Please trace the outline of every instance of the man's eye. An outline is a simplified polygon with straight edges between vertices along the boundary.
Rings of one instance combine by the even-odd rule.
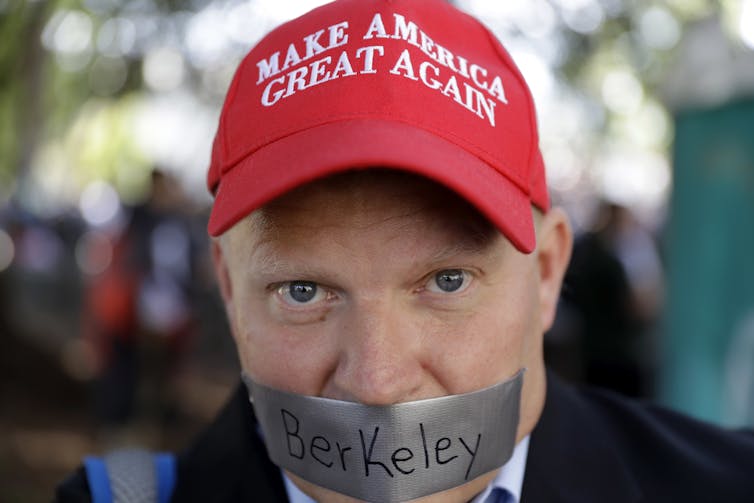
[[[317,283],[306,281],[293,281],[282,284],[277,291],[278,295],[287,303],[293,305],[297,305],[313,303],[322,299],[326,294],[318,287]]]
[[[458,269],[448,269],[437,272],[430,280],[427,285],[427,290],[438,293],[450,293],[463,291],[469,286],[471,278],[464,270]]]

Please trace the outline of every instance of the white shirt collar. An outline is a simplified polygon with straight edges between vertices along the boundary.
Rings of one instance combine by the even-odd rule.
[[[500,470],[496,478],[488,485],[484,491],[472,500],[472,503],[483,503],[494,488],[503,488],[513,495],[512,503],[520,503],[521,496],[529,443],[529,436],[527,436],[517,444],[511,457],[507,463]]]
[[[486,488],[483,492],[473,499],[472,503],[483,503],[487,497],[494,488],[504,488],[514,496],[513,503],[519,503],[521,496],[529,443],[529,436],[527,436],[517,444],[511,457],[507,463],[500,470],[497,476]],[[317,503],[300,490],[283,472],[283,476],[286,489],[290,503]]]

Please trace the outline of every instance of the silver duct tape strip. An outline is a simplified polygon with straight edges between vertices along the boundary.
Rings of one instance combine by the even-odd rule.
[[[268,453],[274,463],[312,483],[365,501],[387,503],[406,501],[458,486],[503,465],[512,456],[519,417],[520,399],[524,369],[511,379],[478,391],[387,406],[372,406],[324,398],[298,395],[269,388],[253,381],[247,374],[243,376],[266,442]]]

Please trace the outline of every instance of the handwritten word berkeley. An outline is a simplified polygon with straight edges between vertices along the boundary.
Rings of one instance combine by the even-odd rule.
[[[368,42],[350,53],[346,50],[321,57],[325,53],[349,43],[349,23],[345,21],[330,26],[303,37],[300,42],[290,43],[285,51],[278,51],[257,62],[258,74],[257,86],[266,83],[261,100],[262,105],[269,107],[299,92],[337,79],[378,73],[377,61],[385,57],[384,45],[378,45],[381,39],[401,40],[421,51],[430,60],[414,61],[408,48],[403,50],[397,60],[391,65],[390,74],[414,81],[419,81],[429,89],[438,91],[481,118],[488,120],[491,126],[495,127],[495,108],[498,102],[507,105],[507,101],[501,76],[492,76],[487,69],[453,52],[437,43],[414,23],[398,13],[393,15],[392,30],[388,31],[381,14],[377,13],[373,17],[371,23],[362,39]]]
[[[303,435],[301,420],[293,413],[285,409],[281,409],[281,417],[286,437],[287,452],[291,457],[303,460],[308,456],[327,469],[335,469],[347,472],[363,468],[364,476],[369,477],[377,472],[392,478],[400,474],[409,475],[419,469],[430,469],[434,466],[453,464],[465,469],[465,480],[467,480],[478,451],[482,434],[478,434],[473,442],[460,437],[451,438],[443,436],[436,438],[431,436],[431,432],[425,431],[424,423],[418,422],[415,445],[398,446],[384,458],[380,459],[375,453],[375,445],[380,446],[380,426],[375,426],[366,431],[358,427],[359,444],[354,446],[344,444],[323,435],[314,435],[308,438]],[[377,452],[385,452],[385,448],[379,448]]]

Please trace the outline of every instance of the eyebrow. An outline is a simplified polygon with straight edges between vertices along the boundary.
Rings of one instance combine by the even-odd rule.
[[[256,275],[266,276],[285,275],[303,277],[315,279],[328,275],[324,269],[307,261],[281,259],[274,238],[275,231],[274,226],[262,213],[248,220],[250,234],[262,237],[252,247],[245,247],[245,253],[255,255],[257,266],[254,271]],[[479,218],[459,219],[448,222],[446,231],[448,236],[452,236],[444,246],[440,246],[434,253],[421,258],[422,263],[431,265],[445,263],[461,255],[481,255],[488,251],[502,235],[498,229],[487,220],[480,216]]]
[[[310,262],[298,260],[288,260],[281,258],[274,246],[268,246],[268,241],[259,243],[252,252],[256,259],[255,275],[263,277],[276,276],[287,276],[315,280],[324,279],[325,276],[329,277],[330,273],[318,265],[314,265]],[[427,256],[421,258],[421,262],[430,266],[446,263],[462,255],[481,255],[491,248],[493,244],[500,235],[496,232],[471,234],[466,232],[463,237]]]
[[[281,259],[274,253],[262,253],[260,259],[257,263],[257,267],[253,271],[255,275],[263,277],[278,276],[289,276],[293,279],[309,279],[313,280],[322,277],[324,274],[323,270],[306,262],[285,260]]]
[[[491,232],[488,234],[481,234],[474,236],[467,235],[450,245],[443,247],[425,260],[429,263],[440,263],[448,261],[460,255],[481,255],[490,249],[498,237],[498,232]]]
[[[251,266],[246,268],[247,272],[253,272],[256,277],[267,278],[275,276],[285,276],[289,279],[296,279],[323,280],[330,275],[326,269],[322,267],[321,263],[314,263],[310,260],[302,259],[281,258],[280,249],[274,244],[274,240],[270,239],[266,239],[255,244],[248,252],[254,256],[255,261],[255,266],[252,271]]]

